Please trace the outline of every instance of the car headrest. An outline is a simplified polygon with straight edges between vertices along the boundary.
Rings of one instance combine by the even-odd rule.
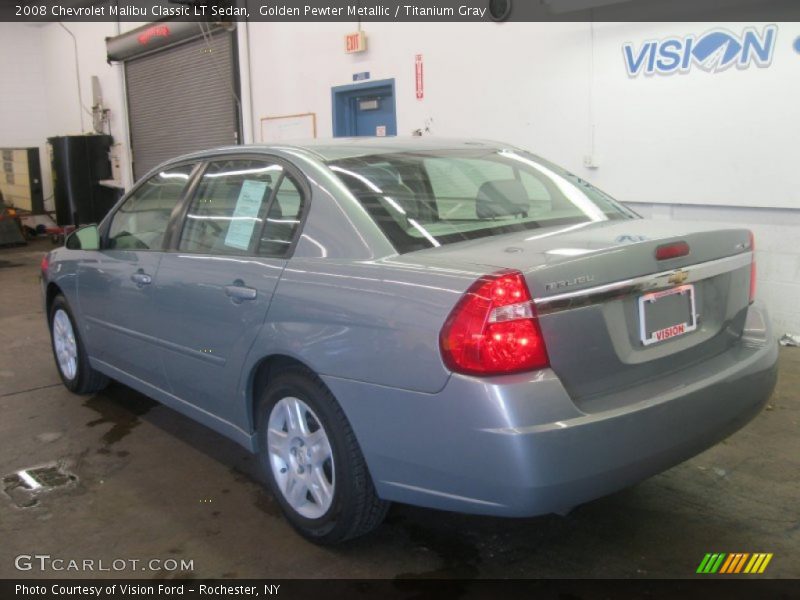
[[[399,177],[397,174],[386,168],[374,166],[370,166],[361,170],[361,175],[378,187],[382,189],[386,187],[401,184]]]
[[[526,217],[530,208],[530,204],[525,187],[521,182],[515,179],[501,180],[485,182],[479,189],[476,199],[475,207],[477,216],[482,219],[512,216],[521,216]]]
[[[512,178],[507,180],[498,180],[485,182],[479,189],[476,200],[484,202],[496,202],[500,204],[507,202],[515,204],[528,204],[529,200],[525,186],[518,180]]]

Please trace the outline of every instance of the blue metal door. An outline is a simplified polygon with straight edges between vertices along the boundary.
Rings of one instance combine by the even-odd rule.
[[[332,88],[333,111],[333,137],[374,136],[397,136],[396,110],[394,88],[394,79],[352,85],[340,86]]]

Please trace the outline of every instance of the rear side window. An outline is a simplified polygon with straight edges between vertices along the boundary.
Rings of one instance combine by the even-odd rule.
[[[161,250],[165,232],[173,210],[182,197],[192,171],[196,165],[190,164],[170,168],[155,175],[143,183],[121,206],[113,216],[109,227],[108,244],[109,249],[132,250]]]
[[[399,252],[403,253],[465,240],[545,227],[593,221],[634,218],[634,214],[585,181],[553,164],[521,151],[492,148],[482,148],[389,153],[330,161],[329,167],[355,196]]]
[[[178,249],[187,252],[226,255],[244,255],[257,253],[270,256],[286,256],[299,224],[304,201],[300,189],[280,164],[259,160],[240,160],[213,161],[204,174],[186,217]]]

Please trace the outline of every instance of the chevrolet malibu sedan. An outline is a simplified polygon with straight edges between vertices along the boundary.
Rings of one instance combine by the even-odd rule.
[[[335,543],[366,533],[381,523],[391,500],[451,511],[517,517],[562,512],[665,470],[722,440],[753,418],[771,395],[776,379],[777,346],[765,312],[754,303],[755,275],[753,236],[746,229],[645,220],[572,173],[514,146],[485,142],[413,138],[319,141],[304,145],[231,147],[189,155],[164,163],[144,177],[99,224],[82,227],[42,260],[42,277],[55,360],[65,386],[75,393],[93,393],[115,379],[227,436],[257,455],[268,483],[292,526],[318,543]]]

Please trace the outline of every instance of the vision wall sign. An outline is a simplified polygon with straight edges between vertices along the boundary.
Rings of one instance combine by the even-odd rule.
[[[760,31],[755,27],[747,27],[739,34],[723,29],[713,29],[698,36],[670,37],[661,40],[645,41],[637,48],[631,43],[624,44],[622,50],[626,69],[630,77],[660,75],[669,75],[677,72],[685,74],[697,68],[712,73],[720,72],[735,66],[738,69],[746,69],[754,65],[761,68],[769,66],[772,61],[778,29],[776,25],[766,25]]]

